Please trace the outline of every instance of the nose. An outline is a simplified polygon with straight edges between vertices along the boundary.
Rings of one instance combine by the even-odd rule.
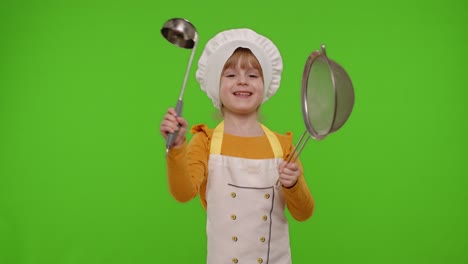
[[[239,85],[243,85],[247,84],[247,76],[244,74],[240,74],[238,77],[238,83]]]

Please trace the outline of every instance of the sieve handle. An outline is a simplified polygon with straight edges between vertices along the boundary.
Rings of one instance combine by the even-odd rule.
[[[310,138],[311,137],[307,130],[305,130],[301,136],[293,151],[289,157],[287,161],[286,167],[291,161],[294,163],[299,156],[302,151],[302,150],[307,142]],[[276,187],[279,187],[280,185],[279,178],[278,178],[276,183]]]

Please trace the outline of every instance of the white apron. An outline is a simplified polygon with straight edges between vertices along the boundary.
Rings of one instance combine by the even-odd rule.
[[[221,155],[221,147],[224,130],[224,124],[222,121],[215,129],[213,134],[208,165],[208,177],[206,193],[207,207],[207,231],[208,245],[207,264],[245,263],[284,264],[291,263],[288,223],[284,213],[285,205],[281,188],[276,189],[275,184],[278,177],[278,168],[283,159],[283,154],[281,146],[276,136],[267,128],[262,125],[276,158],[268,159],[248,159]]]

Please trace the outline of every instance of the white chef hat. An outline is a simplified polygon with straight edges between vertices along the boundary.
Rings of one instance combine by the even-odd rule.
[[[214,106],[219,109],[222,106],[219,98],[219,89],[221,74],[226,62],[237,48],[241,47],[250,49],[259,62],[263,71],[264,83],[264,94],[262,103],[274,95],[279,87],[283,68],[282,58],[277,48],[272,41],[250,29],[242,28],[237,29],[232,29],[221,32],[208,41],[198,63],[198,68],[196,74],[196,79],[200,84],[201,88],[213,102]]]

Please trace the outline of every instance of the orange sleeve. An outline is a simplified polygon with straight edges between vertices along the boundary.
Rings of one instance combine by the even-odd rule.
[[[283,191],[285,198],[286,205],[291,214],[296,220],[300,221],[304,221],[308,219],[312,216],[315,204],[307,183],[304,176],[304,170],[299,158],[295,161],[298,163],[301,173],[298,180],[295,185],[289,188],[283,187]],[[282,146],[284,154],[284,160],[288,160],[294,149],[294,147],[292,144],[292,135],[289,131],[286,135],[282,135],[278,136]]]
[[[201,193],[202,201],[203,206],[206,208],[206,202],[204,196],[206,187],[207,169],[209,150],[209,138],[211,135],[205,125],[201,125],[199,126],[194,126],[192,129],[193,136],[189,143],[184,142],[184,144],[178,148],[172,148],[169,152],[166,160],[167,164],[167,178],[170,192],[175,199],[180,202],[186,202],[194,198],[197,194]]]
[[[315,204],[312,196],[310,192],[307,184],[302,173],[301,174],[297,182],[293,187],[289,188],[283,188],[284,193],[287,207],[291,214],[296,220],[300,221],[304,221],[308,219],[312,216]]]

